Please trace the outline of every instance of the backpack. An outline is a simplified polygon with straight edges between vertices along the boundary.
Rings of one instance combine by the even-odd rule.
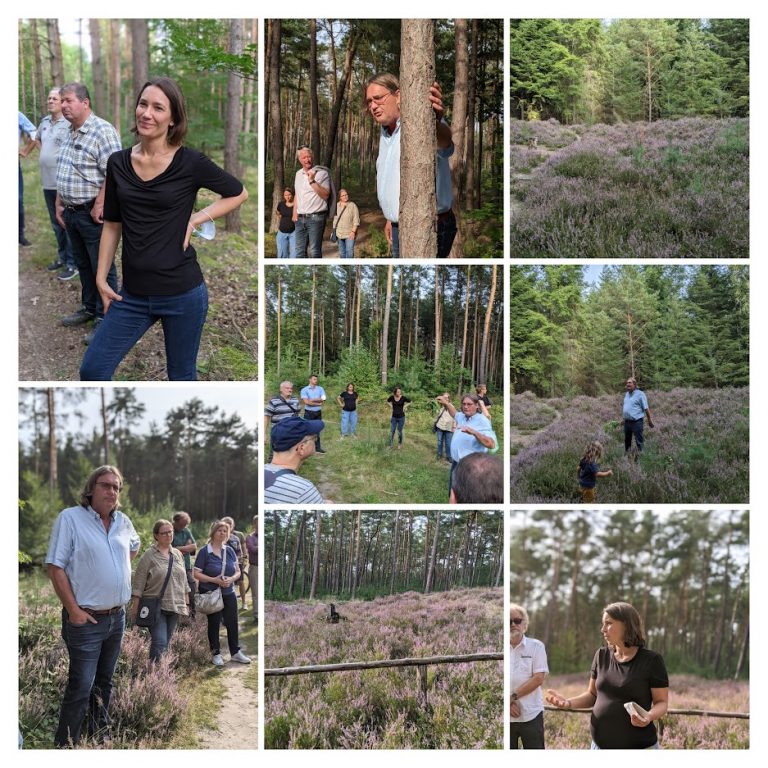
[[[330,194],[327,200],[328,210],[328,215],[333,219],[336,215],[337,195],[332,172],[328,167],[321,165],[315,165],[314,169],[324,170],[327,173],[330,187]]]

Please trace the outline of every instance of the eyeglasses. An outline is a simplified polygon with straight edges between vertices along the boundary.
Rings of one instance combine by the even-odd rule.
[[[105,482],[98,481],[94,484],[101,487],[105,490],[111,490],[116,493],[120,493],[121,489],[119,485],[114,484]]]
[[[510,620],[510,624],[513,625],[520,625],[524,622],[524,618],[511,618]]]
[[[381,105],[392,93],[388,91],[383,94],[373,95],[372,97],[365,100],[366,109],[370,109],[374,105]]]

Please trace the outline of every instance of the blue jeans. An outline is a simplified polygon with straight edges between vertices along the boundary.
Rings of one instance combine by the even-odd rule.
[[[354,258],[354,251],[355,239],[350,237],[351,238],[338,239],[338,245],[340,258]]]
[[[347,434],[354,435],[356,430],[358,415],[356,410],[352,411],[348,411],[342,410],[341,415],[341,435],[344,436]]]
[[[112,689],[112,679],[119,656],[125,625],[125,613],[122,609],[115,614],[95,617],[97,624],[71,625],[66,610],[62,610],[62,636],[66,644],[70,659],[68,681],[62,701],[59,722],[54,741],[56,747],[67,747],[71,741],[74,745],[80,740],[83,723],[87,712],[88,716],[87,735],[96,734],[109,726],[108,708]]]
[[[635,421],[627,420],[624,421],[624,431],[625,453],[631,449],[633,435],[635,440],[638,452],[642,451],[644,443],[643,430],[645,420],[641,418]]]
[[[85,310],[97,317],[104,317],[102,300],[96,286],[96,274],[98,262],[99,243],[103,226],[94,222],[88,210],[76,211],[65,208],[63,214],[72,249],[75,264],[79,271],[79,277],[82,289],[82,304]],[[117,291],[117,276],[114,262],[110,268],[107,278],[107,283],[113,290]]]
[[[295,258],[295,245],[296,235],[295,231],[290,233],[284,233],[279,231],[276,233],[277,253],[277,258]]]
[[[149,656],[152,661],[158,661],[162,655],[167,649],[170,643],[171,638],[177,626],[179,616],[177,613],[160,610],[156,624],[150,629],[151,641]]]
[[[208,295],[206,286],[204,282],[190,290],[177,295],[140,297],[121,291],[123,301],[114,301],[84,355],[80,370],[80,378],[84,381],[101,381],[110,380],[115,370],[124,357],[149,328],[159,319],[162,324],[164,333],[168,380],[191,381],[197,380],[196,361],[201,335],[208,309]]]
[[[442,458],[444,450],[446,458],[451,459],[451,444],[452,432],[444,430],[438,429],[436,434],[437,440],[437,459]]]
[[[395,432],[397,428],[398,436],[398,441],[401,446],[403,442],[403,429],[405,422],[405,416],[397,417],[391,416],[391,429],[389,441],[389,445],[392,446]]]
[[[295,224],[295,244],[296,258],[321,258],[322,252],[322,243],[326,220],[326,212],[311,214],[300,214]]]
[[[223,610],[208,615],[208,638],[211,651],[213,655],[220,654],[220,644],[219,635],[222,621],[226,627],[228,644],[230,655],[236,654],[240,650],[238,631],[238,616],[237,597],[233,592],[229,594],[223,593],[222,596],[224,604]]]
[[[70,241],[68,236],[66,230],[61,227],[55,217],[55,211],[56,189],[43,189],[44,197],[53,231],[57,242],[58,260],[63,263],[66,267],[75,268],[75,262]]]
[[[437,220],[437,258],[447,258],[451,250],[457,231],[457,224],[455,216],[451,210],[446,214],[440,214],[445,217]],[[399,247],[399,225],[393,222],[392,227],[392,258],[400,258]]]

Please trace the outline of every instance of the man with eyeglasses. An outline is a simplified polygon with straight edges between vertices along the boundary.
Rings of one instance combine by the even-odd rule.
[[[524,636],[530,621],[525,607],[512,603],[510,607],[510,642],[511,646],[510,661],[510,726],[511,748],[516,750],[520,741],[524,749],[544,749],[544,727],[543,716],[544,706],[542,685],[548,670],[547,658],[544,645],[541,641]]]
[[[329,200],[331,196],[331,184],[329,172],[323,166],[314,166],[312,149],[303,145],[297,151],[297,158],[301,168],[296,172],[294,186],[295,191],[293,211],[293,220],[295,224],[295,252],[297,258],[321,258],[323,236],[327,217],[329,213]]]
[[[299,417],[290,417],[275,424],[272,428],[270,438],[274,454],[271,462],[265,465],[264,500],[266,504],[280,504],[284,505],[330,503],[328,499],[324,500],[317,488],[308,480],[297,475],[299,468],[307,459],[315,453],[315,438],[325,426],[323,420],[309,420]]]
[[[93,114],[88,89],[82,83],[68,83],[60,89],[62,115],[70,124],[69,136],[60,149],[57,166],[56,183],[57,194],[55,204],[56,220],[69,236],[76,267],[79,272],[82,305],[76,312],[63,318],[61,323],[67,327],[77,326],[93,321],[93,328],[83,341],[88,345],[104,315],[103,304],[96,285],[99,245],[102,229],[107,159],[122,148],[117,131],[111,124]],[[119,290],[114,262],[108,271],[107,282],[114,291]]]
[[[400,149],[401,129],[400,116],[400,92],[398,78],[388,73],[375,75],[367,80],[365,94],[365,105],[375,122],[382,127],[377,162],[377,192],[379,204],[386,219],[385,233],[395,259],[399,257]],[[440,86],[435,82],[431,87],[428,96],[436,117],[436,185],[438,258],[446,258],[450,253],[457,230],[456,218],[452,210],[453,198],[449,160],[454,151],[451,128],[444,118],[444,111]],[[410,258],[414,254],[403,254]]]
[[[112,688],[112,679],[118,659],[125,626],[125,604],[131,599],[131,562],[138,552],[140,540],[129,518],[118,509],[123,479],[119,470],[110,464],[94,469],[86,481],[77,506],[64,509],[55,520],[46,559],[48,575],[62,604],[62,633],[70,658],[68,681],[62,701],[58,727],[54,739],[55,747],[73,747],[79,742],[85,719],[87,736],[103,741],[109,738],[109,719],[108,710]]]

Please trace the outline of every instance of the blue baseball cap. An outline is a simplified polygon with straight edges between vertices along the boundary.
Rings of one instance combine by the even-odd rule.
[[[307,420],[301,417],[295,416],[281,420],[272,426],[270,437],[273,451],[283,451],[288,450],[296,445],[308,435],[316,435],[325,427],[324,420]]]

